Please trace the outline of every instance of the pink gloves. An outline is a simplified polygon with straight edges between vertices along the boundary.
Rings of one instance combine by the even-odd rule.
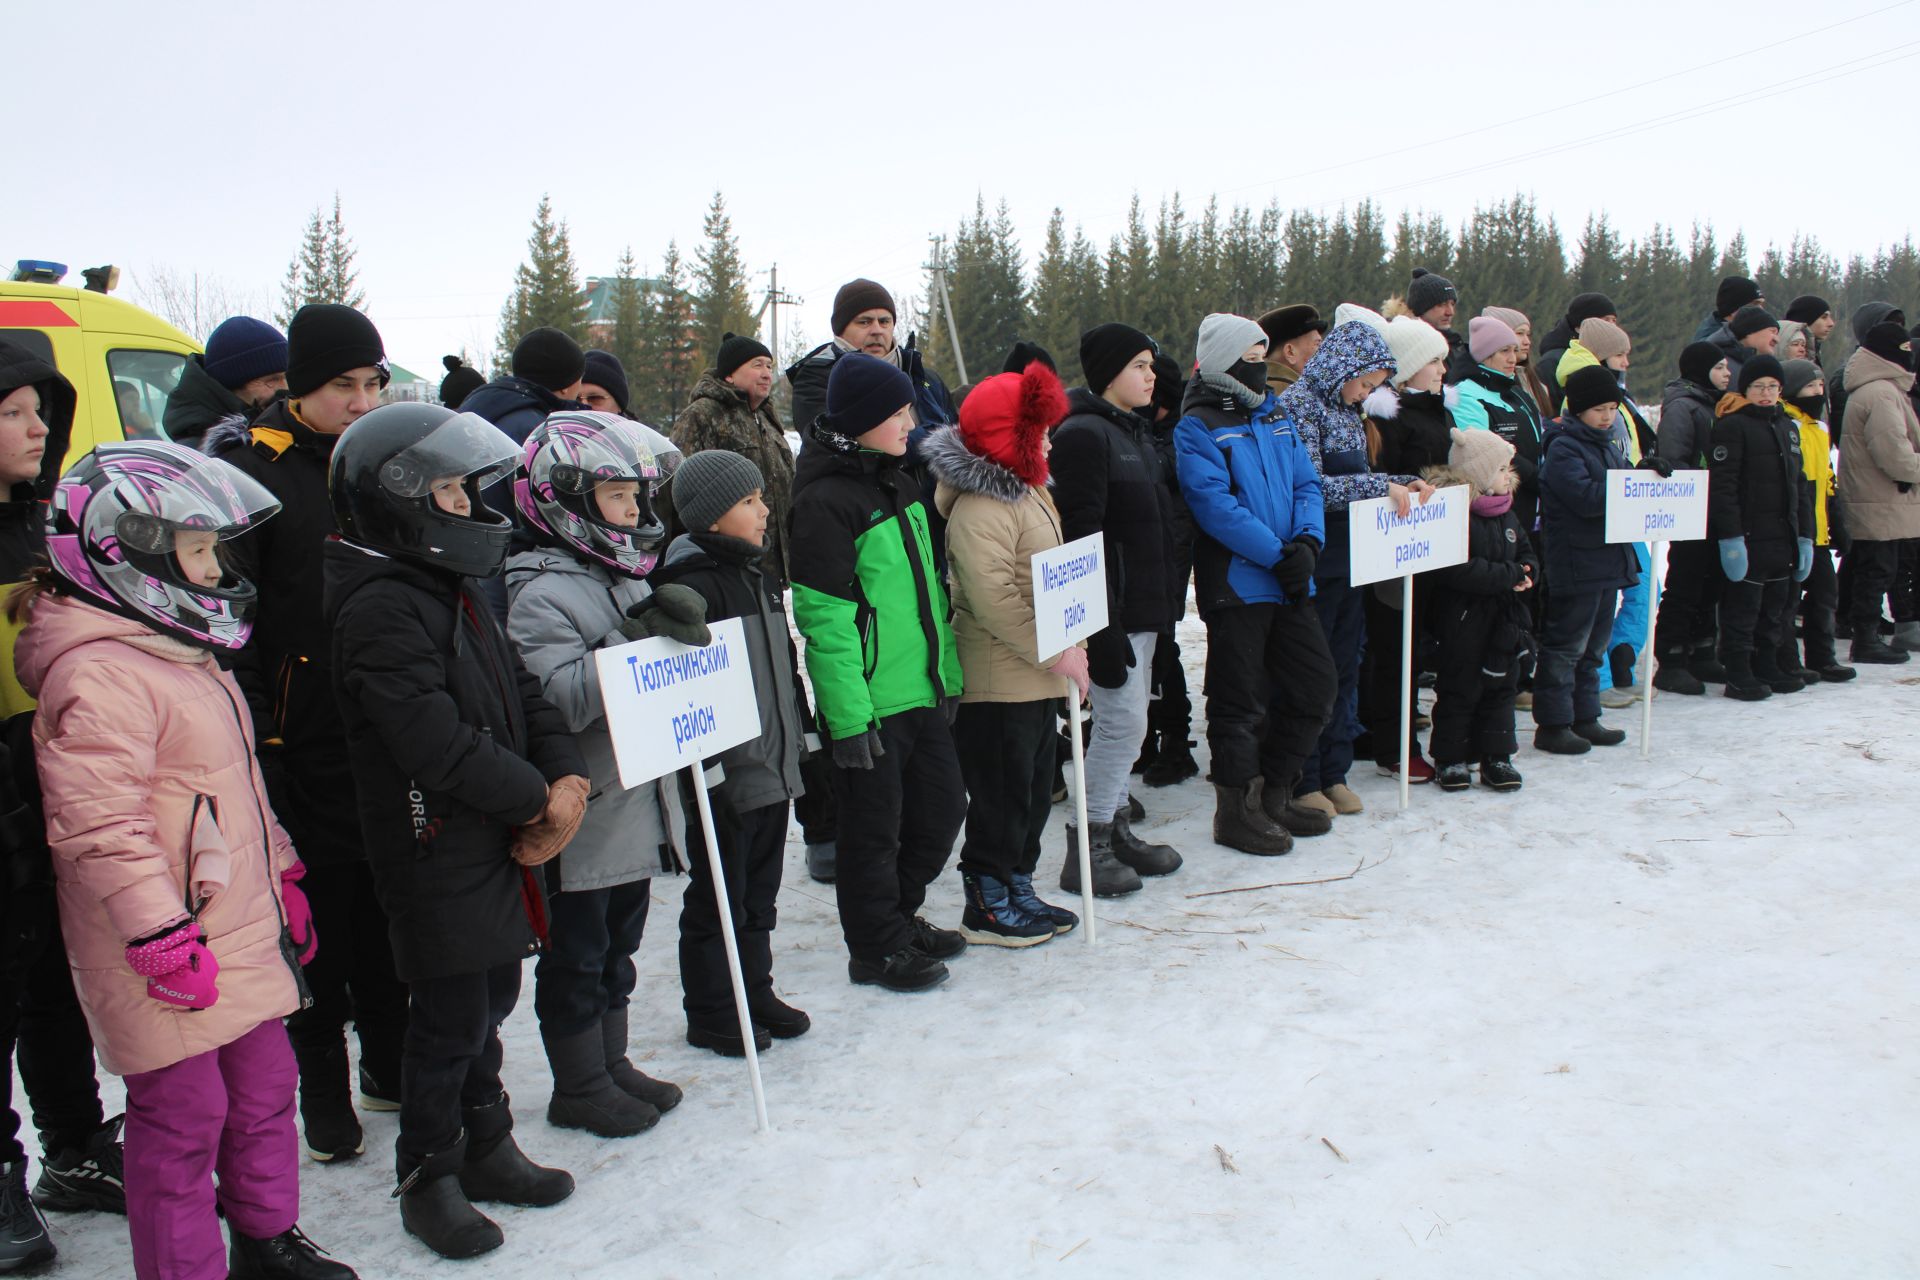
[[[317,941],[310,904],[296,882],[305,875],[304,863],[297,862],[281,873],[282,900],[286,926],[295,945],[299,947],[298,960],[302,966],[310,964],[317,952]]]
[[[219,967],[212,954],[201,942],[203,934],[198,923],[188,921],[154,938],[129,945],[125,953],[128,964],[137,973],[146,977],[149,996],[164,1003],[195,1010],[213,1007],[219,997],[215,983]]]

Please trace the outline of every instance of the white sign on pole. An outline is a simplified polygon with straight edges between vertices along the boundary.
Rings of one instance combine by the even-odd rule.
[[[1358,586],[1464,563],[1468,557],[1470,489],[1463,484],[1433,491],[1423,503],[1416,501],[1405,518],[1398,515],[1392,498],[1379,498],[1349,505],[1351,584]]]
[[[710,624],[711,641],[705,648],[692,648],[661,636],[595,651],[599,680],[622,786],[629,788],[689,766],[758,735],[761,726],[742,620],[736,618]]]
[[[1605,518],[1605,538],[1608,543],[1700,540],[1706,537],[1708,472],[1703,470],[1679,470],[1664,478],[1648,470],[1616,470],[1608,473]]]
[[[1108,603],[1102,534],[1095,533],[1031,557],[1035,613],[1037,652],[1042,657],[1058,654],[1081,639],[1105,628],[1108,623]]]

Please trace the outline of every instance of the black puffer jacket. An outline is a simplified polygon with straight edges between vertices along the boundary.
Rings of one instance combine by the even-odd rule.
[[[1664,387],[1656,454],[1680,469],[1700,469],[1706,466],[1713,424],[1714,407],[1721,393],[1685,378],[1675,378]]]
[[[205,371],[203,356],[195,355],[184,366],[179,380],[166,402],[161,424],[166,436],[176,443],[198,448],[209,429],[223,419],[249,415],[248,405],[233,392]]]
[[[1511,509],[1501,515],[1470,515],[1468,561],[1429,574],[1428,614],[1440,644],[1439,669],[1469,686],[1481,671],[1504,673],[1526,643],[1532,622],[1526,594],[1513,589],[1528,575],[1538,582],[1542,572],[1530,542]],[[1464,476],[1441,466],[1429,476],[1436,486],[1466,483]]]
[[[248,701],[272,806],[305,860],[321,864],[351,862],[363,858],[342,720],[333,695],[331,631],[323,615],[323,548],[335,530],[326,477],[335,438],[314,432],[296,416],[283,395],[270,402],[250,427],[241,419],[225,419],[206,433],[205,450],[258,480],[282,505],[278,514],[224,545],[236,570],[256,584],[259,603],[250,643],[227,662]]]
[[[28,384],[39,388],[42,418],[48,428],[39,474],[32,483],[15,485],[0,505],[0,583],[9,584],[19,581],[45,547],[44,513],[60,475],[69,444],[77,403],[75,389],[54,367],[21,346],[0,338],[0,399]]]
[[[1363,406],[1381,440],[1373,465],[1377,471],[1421,476],[1427,468],[1446,465],[1451,448],[1451,432],[1454,422],[1444,393],[1423,392],[1405,389],[1394,391],[1381,388],[1367,398]]]
[[[1108,580],[1109,622],[1126,633],[1158,632],[1173,626],[1169,585],[1170,507],[1158,454],[1150,441],[1151,430],[1146,421],[1081,388],[1069,393],[1069,415],[1053,430],[1050,466],[1054,501],[1061,517],[1063,542],[1102,533]]]
[[[1748,551],[1748,582],[1771,581],[1790,576],[1796,564],[1798,537],[1813,538],[1815,526],[1812,484],[1806,479],[1798,428],[1780,407],[1762,408],[1735,394],[1724,397],[1711,434],[1708,538],[1714,540],[1745,537]]]
[[[325,550],[326,608],[332,631],[333,683],[342,711],[363,839],[390,927],[397,976],[409,981],[472,973],[525,958],[545,937],[545,895],[539,876],[516,864],[509,852],[514,829],[542,813],[551,781],[589,772],[562,715],[540,696],[538,682],[516,660],[502,630],[470,580],[426,570],[333,539]]]

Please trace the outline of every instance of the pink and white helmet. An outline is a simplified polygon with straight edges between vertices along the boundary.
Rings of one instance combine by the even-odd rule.
[[[664,473],[655,452],[650,428],[610,413],[569,410],[551,414],[527,437],[523,473],[515,485],[516,506],[530,526],[627,577],[642,578],[653,569],[665,538],[665,527],[653,510],[651,497]],[[594,495],[596,485],[610,481],[638,481],[638,527],[611,524],[602,517]]]
[[[229,464],[180,445],[151,439],[101,444],[72,465],[59,482],[46,514],[48,555],[56,575],[81,596],[123,614],[129,614],[165,632],[212,648],[239,649],[250,635],[257,594],[253,583],[229,571],[216,588],[197,585],[185,578],[174,550],[176,532],[211,532],[224,541],[255,527],[280,509],[280,503],[259,483]]]

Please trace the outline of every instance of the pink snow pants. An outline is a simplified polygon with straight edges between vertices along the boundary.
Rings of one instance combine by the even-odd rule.
[[[126,1076],[125,1185],[134,1266],[138,1280],[220,1280],[228,1274],[226,1247],[216,1215],[216,1199],[233,1230],[254,1238],[269,1238],[293,1227],[298,1217],[298,1142],[294,1117],[297,1070],[283,1023],[270,1019],[230,1044],[159,1069]]]

